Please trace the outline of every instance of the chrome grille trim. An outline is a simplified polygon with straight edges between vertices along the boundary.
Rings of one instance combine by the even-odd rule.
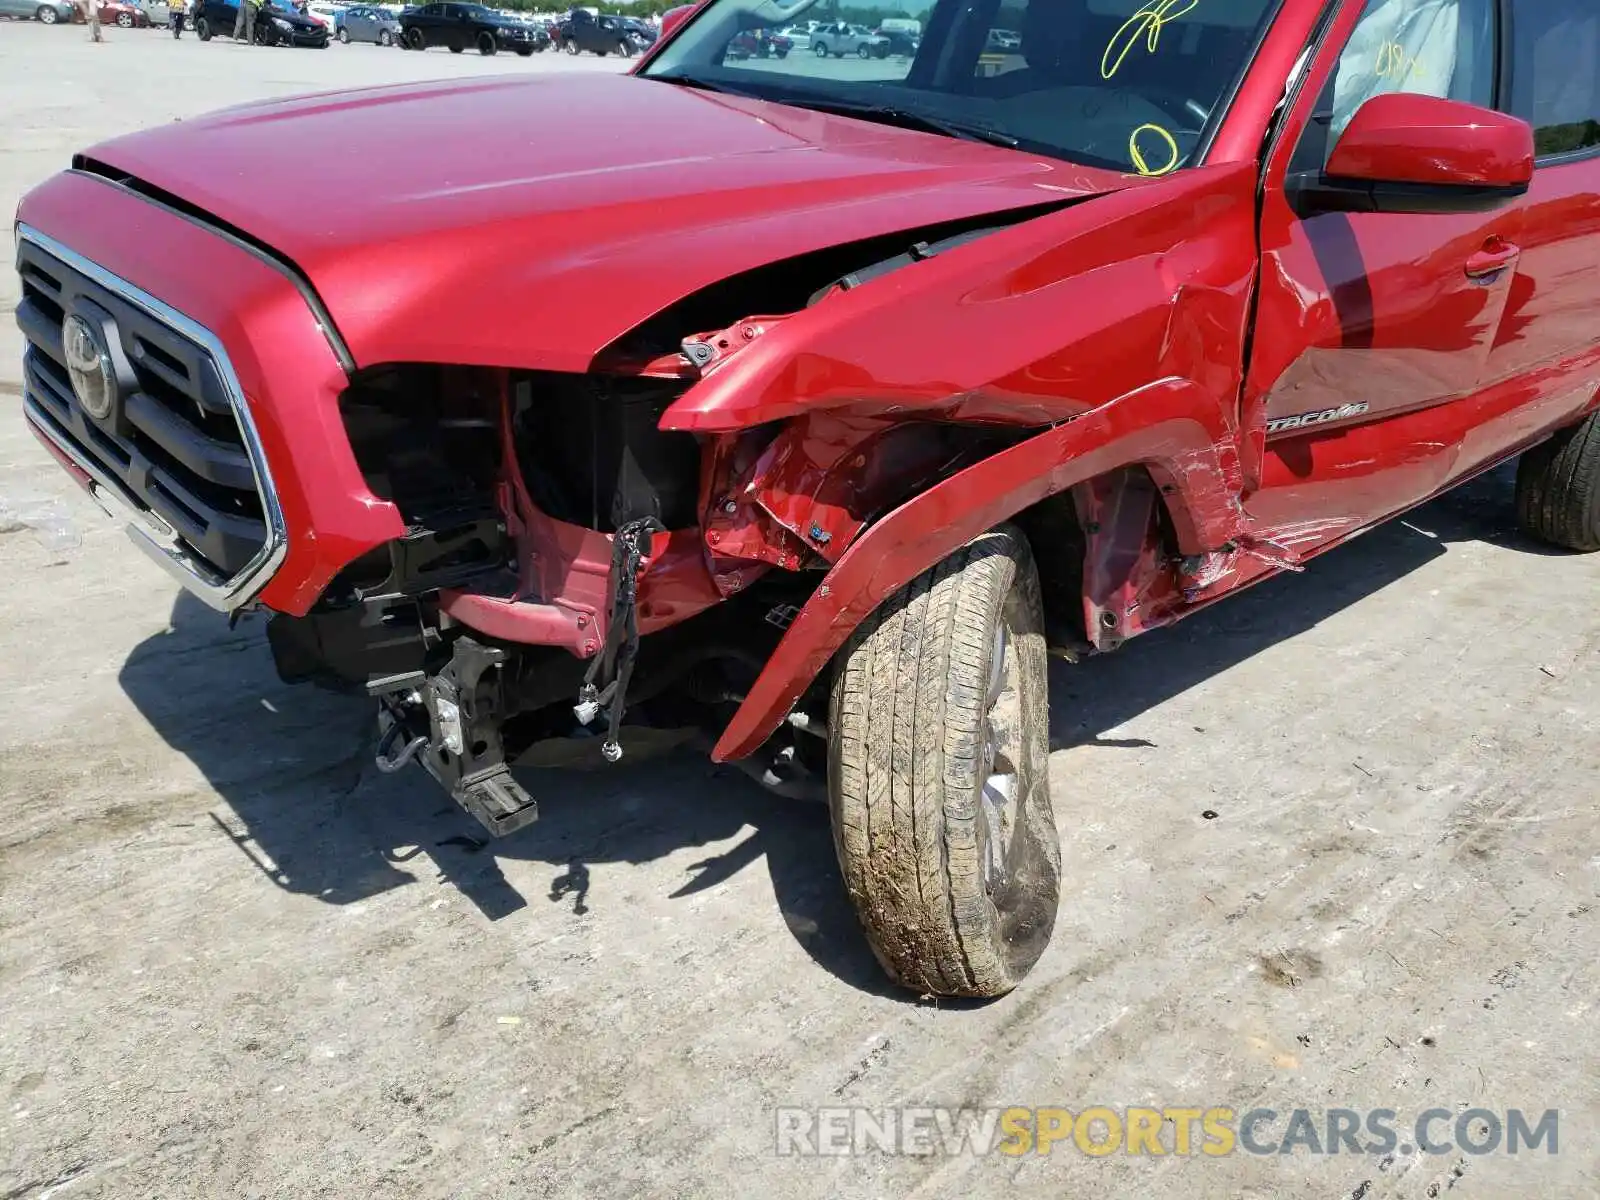
[[[210,357],[220,377],[249,462],[266,529],[263,545],[235,575],[222,577],[186,545],[170,523],[147,506],[82,449],[40,399],[32,395],[25,382],[24,417],[45,440],[92,480],[91,492],[106,511],[125,522],[135,544],[211,607],[227,613],[251,602],[280,567],[288,551],[287,529],[278,496],[253,417],[225,348],[215,334],[167,304],[32,227],[19,223],[16,228],[17,244],[29,243],[195,344]],[[27,356],[40,352],[30,342],[25,345],[24,378],[28,379]]]

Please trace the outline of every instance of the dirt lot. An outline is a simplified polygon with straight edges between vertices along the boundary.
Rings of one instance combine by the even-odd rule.
[[[1053,947],[1020,992],[986,1007],[924,1005],[885,989],[842,899],[824,815],[782,803],[695,759],[529,783],[545,801],[540,824],[489,847],[423,776],[381,777],[370,768],[365,708],[278,684],[256,619],[235,628],[181,595],[76,493],[21,427],[16,339],[3,339],[0,369],[0,1196],[212,1197],[841,1196],[1593,1197],[1600,1194],[1600,900],[1600,559],[1547,554],[1513,532],[1504,471],[1181,627],[1055,677],[1053,781],[1070,886]],[[1089,1158],[1065,1144],[1048,1156],[775,1157],[775,1108],[847,1105],[1389,1107],[1406,1123],[1423,1109],[1560,1110],[1559,1153]],[[117,29],[97,48],[78,31],[0,22],[0,201],[8,214],[20,194],[93,139],[253,97],[363,83],[481,72],[618,69],[616,63],[545,55],[528,63],[350,47],[271,52]],[[17,294],[8,272],[0,288],[6,323]]]

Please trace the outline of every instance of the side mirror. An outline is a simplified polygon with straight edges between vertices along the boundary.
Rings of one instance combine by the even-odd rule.
[[[1316,212],[1455,213],[1491,211],[1525,194],[1532,180],[1535,153],[1532,130],[1525,121],[1476,105],[1414,94],[1392,93],[1373,97],[1361,105],[1335,145],[1323,171],[1290,179],[1290,199],[1303,216]]]
[[[686,4],[668,10],[661,18],[661,23],[657,41],[664,41],[673,34],[696,9],[699,4]]]

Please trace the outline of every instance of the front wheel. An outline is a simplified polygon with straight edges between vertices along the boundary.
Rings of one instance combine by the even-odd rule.
[[[628,58],[632,56],[633,51],[630,43],[624,40],[619,40],[616,46],[616,50],[620,57]]]
[[[487,32],[479,33],[476,43],[478,51],[482,56],[493,56],[497,51],[498,47],[493,35]]]
[[[393,39],[389,31],[385,30],[380,30],[377,36],[377,44],[383,47],[390,47],[393,43]]]
[[[455,45],[448,46],[448,48],[451,54],[459,54],[463,52],[463,47]]]
[[[567,53],[575,56],[579,53],[579,49],[576,43],[571,40],[567,40],[562,43],[562,48]]]
[[[1519,462],[1516,484],[1516,504],[1519,524],[1524,531],[1540,539],[1579,552],[1600,551],[1600,413],[1595,413],[1574,427],[1525,452]]]
[[[36,10],[36,19],[41,23],[47,25],[53,25],[59,21],[59,14],[53,6],[43,5]]]
[[[533,47],[518,47],[516,50],[517,55],[523,57],[531,57],[534,52]]]
[[[410,50],[421,51],[427,47],[424,35],[421,29],[414,27],[403,34],[404,43]]]
[[[116,18],[116,24],[123,29],[132,28],[134,21],[132,14],[124,12],[118,14]]]
[[[196,19],[194,27],[197,37],[203,42],[207,42],[212,39],[213,32],[208,19],[202,16]]]
[[[829,789],[835,844],[845,883],[876,957],[897,983],[923,994],[992,998],[1013,989],[1041,955],[1052,934],[1059,899],[1060,853],[1048,789],[1048,685],[1040,590],[1029,547],[1019,531],[1005,525],[980,536],[905,587],[872,615],[842,652],[830,695]]]
[[[863,60],[871,58],[871,48],[864,44],[858,47],[858,56]]]

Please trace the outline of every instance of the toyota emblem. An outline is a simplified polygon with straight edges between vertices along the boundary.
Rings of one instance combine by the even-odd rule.
[[[111,415],[117,399],[117,384],[112,362],[93,326],[80,315],[68,315],[63,324],[63,345],[72,389],[83,410],[96,420],[105,420]]]

